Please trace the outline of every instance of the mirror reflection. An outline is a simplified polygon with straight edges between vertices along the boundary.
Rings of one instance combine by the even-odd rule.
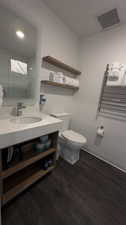
[[[34,102],[35,98],[37,77],[37,67],[36,63],[37,53],[37,31],[35,27],[25,20],[8,9],[4,8],[5,7],[0,7],[0,87],[3,91],[4,104],[12,104],[21,101],[26,102],[30,104]]]

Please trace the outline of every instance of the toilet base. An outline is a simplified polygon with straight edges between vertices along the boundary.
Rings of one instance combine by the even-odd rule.
[[[74,159],[74,161],[72,158],[72,160],[63,156],[62,158],[70,164],[73,165],[79,161],[79,157],[78,159]]]
[[[59,144],[59,149],[58,147],[59,151],[59,155],[66,161],[72,165],[74,165],[78,160],[79,162],[80,149],[73,151],[73,149],[69,148],[67,144]]]

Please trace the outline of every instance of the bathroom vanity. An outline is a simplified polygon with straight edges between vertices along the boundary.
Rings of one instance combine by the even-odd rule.
[[[0,181],[1,187],[1,205],[4,205],[34,183],[50,172],[54,169],[56,164],[56,160],[57,142],[58,132],[62,125],[62,121],[47,115],[37,116],[32,116],[28,115],[26,116],[15,119],[14,117],[3,120],[0,121],[0,161],[1,177]],[[22,156],[19,160],[15,159],[7,169],[5,166],[3,160],[5,153],[9,146],[13,146],[15,150],[19,145],[22,149]],[[43,135],[48,135],[51,142],[51,146],[44,151],[40,152],[35,150],[34,148],[40,137],[45,136]],[[52,164],[47,168],[43,169],[42,164],[43,160],[49,156],[53,159]]]

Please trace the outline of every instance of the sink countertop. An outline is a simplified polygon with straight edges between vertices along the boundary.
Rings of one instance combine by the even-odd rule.
[[[39,122],[27,124],[21,124],[12,122],[11,119],[15,117],[8,117],[10,118],[0,120],[0,149],[5,148],[9,146],[23,142],[29,140],[54,132],[58,131],[61,127],[62,125],[62,121],[51,116],[44,114],[38,113],[35,113],[31,114],[25,114],[22,116],[27,117],[33,117],[33,116],[42,118],[43,119]]]

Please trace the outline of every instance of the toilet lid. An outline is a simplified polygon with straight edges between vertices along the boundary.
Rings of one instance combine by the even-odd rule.
[[[67,130],[63,132],[62,135],[63,137],[73,142],[80,143],[81,144],[85,144],[87,141],[85,137],[84,136],[77,133],[71,130]]]

